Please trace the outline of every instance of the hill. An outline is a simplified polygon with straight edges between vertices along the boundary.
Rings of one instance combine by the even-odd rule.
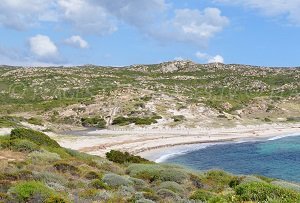
[[[197,64],[190,61],[174,61],[151,65],[136,65],[125,67],[102,67],[90,65],[74,67],[40,67],[30,68],[1,66],[0,71],[0,112],[2,116],[3,126],[16,125],[22,120],[29,120],[47,125],[55,129],[65,129],[69,126],[112,127],[144,126],[146,125],[157,128],[172,128],[177,127],[198,128],[210,126],[221,127],[270,122],[299,122],[300,108],[300,68],[273,68],[244,65],[224,64]]]

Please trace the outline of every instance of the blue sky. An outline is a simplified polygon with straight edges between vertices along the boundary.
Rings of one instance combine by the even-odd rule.
[[[164,0],[26,0],[2,0],[0,7],[0,64],[33,66],[42,65],[75,65],[88,64],[121,66],[125,65],[157,63],[164,61],[187,59],[200,63],[216,62],[235,63],[270,66],[300,66],[300,0],[274,0],[270,1],[260,0]]]

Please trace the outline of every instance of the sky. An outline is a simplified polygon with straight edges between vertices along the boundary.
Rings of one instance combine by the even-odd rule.
[[[300,0],[173,0],[77,0],[1,0],[0,9],[0,64],[13,65],[36,66],[81,65],[88,64],[118,66],[123,66],[135,64],[150,64],[176,60],[191,60],[198,63],[210,63],[214,62],[256,65],[265,66],[300,66]]]

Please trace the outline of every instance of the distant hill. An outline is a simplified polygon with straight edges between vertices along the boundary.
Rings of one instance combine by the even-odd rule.
[[[173,61],[158,64],[144,65],[135,65],[124,67],[106,67],[90,65],[71,67],[36,67],[28,68],[5,66],[0,67],[0,115],[5,116],[21,117],[25,119],[37,118],[46,123],[52,123],[81,126],[86,118],[91,122],[83,124],[89,126],[97,126],[100,121],[106,126],[149,125],[155,127],[177,127],[181,126],[188,127],[197,127],[214,125],[219,126],[234,125],[247,123],[276,122],[292,122],[299,121],[300,109],[300,68],[275,68],[244,65],[215,63],[209,64],[197,64],[191,61]],[[113,122],[117,118],[119,123]]]

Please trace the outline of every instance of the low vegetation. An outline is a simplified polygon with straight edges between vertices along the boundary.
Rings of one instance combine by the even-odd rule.
[[[94,127],[102,129],[106,127],[106,122],[103,118],[97,117],[87,117],[85,118],[81,118],[81,122],[82,126],[87,127]]]
[[[152,117],[145,117],[141,118],[137,117],[122,117],[122,116],[114,119],[112,124],[114,125],[118,125],[123,126],[131,124],[140,125],[150,125],[158,122],[157,121],[156,119],[160,119],[161,117],[154,116]]]
[[[0,136],[0,152],[1,156],[0,163],[0,202],[43,202],[47,203],[90,202],[138,202],[142,203],[165,202],[200,202],[219,203],[278,202],[295,203],[300,201],[299,185],[269,178],[257,176],[239,176],[216,170],[204,172],[192,171],[177,165],[159,164],[148,161],[140,157],[117,151],[107,152],[107,159],[78,152],[60,147],[54,140],[42,133],[27,129],[17,128],[8,136]],[[14,159],[5,156],[9,153]]]

